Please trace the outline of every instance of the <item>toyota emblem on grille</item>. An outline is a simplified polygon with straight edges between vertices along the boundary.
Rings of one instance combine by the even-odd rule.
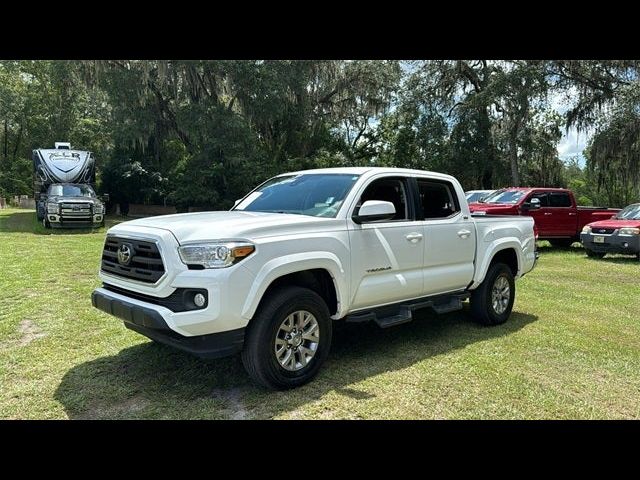
[[[128,244],[121,244],[118,251],[117,255],[119,264],[125,265],[129,264],[133,255],[133,247]]]

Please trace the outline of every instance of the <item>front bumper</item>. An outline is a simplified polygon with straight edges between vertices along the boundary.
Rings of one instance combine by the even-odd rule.
[[[169,327],[163,316],[169,310],[164,307],[151,304],[143,304],[137,300],[128,301],[122,296],[101,288],[97,288],[92,294],[92,302],[93,306],[107,313],[123,320],[126,327],[159,342],[187,352],[202,358],[218,358],[234,354],[242,350],[245,329],[243,328],[205,335],[187,336],[180,335]]]
[[[580,237],[584,248],[595,252],[606,253],[611,253],[634,254],[640,253],[640,235],[631,235],[603,234],[581,233]],[[604,243],[594,243],[594,237],[604,237]]]
[[[86,217],[66,217],[63,215],[58,214],[46,213],[46,217],[52,227],[57,228],[71,228],[76,227],[81,228],[85,228],[93,226],[100,226],[104,220],[104,214],[96,214]]]

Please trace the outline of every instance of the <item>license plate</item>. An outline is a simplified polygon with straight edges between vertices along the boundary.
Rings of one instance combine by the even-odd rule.
[[[605,237],[603,236],[594,236],[593,238],[593,242],[596,243],[605,243]]]

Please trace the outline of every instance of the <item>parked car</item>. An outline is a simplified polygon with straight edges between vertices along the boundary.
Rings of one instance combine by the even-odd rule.
[[[125,326],[152,339],[209,359],[239,352],[250,376],[260,384],[280,390],[305,384],[318,372],[330,350],[333,321],[358,322],[372,321],[384,328],[412,321],[414,309],[429,307],[439,313],[463,309],[463,301],[469,298],[473,319],[485,325],[501,324],[509,318],[515,297],[515,280],[533,269],[537,255],[531,217],[471,217],[461,184],[451,176],[433,172],[388,168],[333,168],[283,174],[268,180],[237,202],[231,211],[194,213],[152,217],[122,223],[109,229],[102,254],[100,277],[104,285],[93,292],[91,301],[96,308],[124,320]]]
[[[465,196],[468,203],[475,202],[482,202],[484,198],[495,192],[495,190],[471,190],[465,192]]]
[[[499,190],[484,199],[482,203],[472,203],[468,206],[473,214],[500,215],[521,215],[533,217],[539,240],[549,240],[554,246],[568,246],[580,239],[580,233],[585,225],[595,221],[609,219],[621,210],[611,208],[578,206],[571,190],[559,188],[512,187]]]
[[[623,209],[611,219],[594,222],[584,226],[581,235],[581,241],[589,257],[603,258],[607,253],[635,254],[640,261],[640,203],[636,203],[628,206]]]

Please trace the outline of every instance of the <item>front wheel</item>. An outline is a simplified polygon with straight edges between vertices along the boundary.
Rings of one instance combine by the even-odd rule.
[[[476,322],[486,325],[497,325],[506,322],[510,315],[515,298],[515,283],[513,274],[510,268],[506,264],[500,263],[495,263],[490,267],[484,280],[479,287],[473,291],[470,300],[472,315]]]
[[[247,329],[242,357],[245,368],[252,379],[265,387],[281,390],[297,387],[309,382],[318,372],[328,355],[332,336],[332,322],[327,305],[321,297],[311,290],[299,287],[284,287],[270,293],[263,301]]]
[[[599,258],[599,259],[603,258],[606,254],[605,252],[598,252],[587,249],[585,249],[587,256],[593,258]]]
[[[45,216],[42,221],[44,228],[49,229],[51,228],[51,225],[49,221]]]

